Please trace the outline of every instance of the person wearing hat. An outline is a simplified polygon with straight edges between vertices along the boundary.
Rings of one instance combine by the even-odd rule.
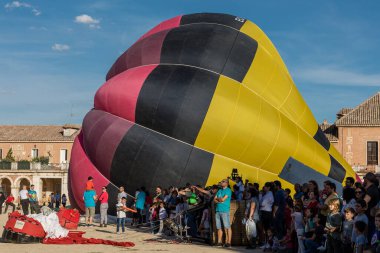
[[[228,179],[225,179],[220,182],[222,188],[218,190],[214,199],[214,203],[216,204],[216,211],[215,216],[216,222],[216,226],[218,233],[218,241],[217,246],[223,246],[222,242],[223,232],[222,228],[221,223],[223,223],[224,230],[226,234],[224,247],[229,248],[231,247],[232,230],[230,224],[230,204],[232,192],[228,185]]]
[[[364,176],[364,181],[363,186],[364,186],[366,190],[366,194],[364,198],[365,202],[367,203],[367,207],[366,214],[369,220],[368,225],[368,237],[370,240],[375,230],[375,221],[376,207],[380,199],[378,187],[378,181],[374,173],[370,172]]]

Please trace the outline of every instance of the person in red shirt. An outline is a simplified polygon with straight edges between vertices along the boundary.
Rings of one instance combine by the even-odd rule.
[[[105,186],[102,187],[102,192],[99,198],[100,204],[100,212],[101,216],[100,223],[100,227],[107,227],[107,218],[108,204],[108,200],[109,196],[107,191],[107,187]]]
[[[11,192],[10,195],[6,198],[5,202],[6,206],[5,209],[5,213],[7,213],[8,207],[11,206],[12,206],[13,210],[11,211],[14,212],[15,210],[15,204],[12,202],[14,202],[14,198]]]
[[[309,199],[306,206],[306,209],[310,209],[314,217],[318,212],[318,204],[319,204],[317,199],[315,198],[317,197],[314,192],[310,191],[312,192],[309,192]]]
[[[96,189],[94,187],[93,178],[94,177],[90,176],[89,175],[88,180],[86,183],[86,189],[84,190],[92,190]]]

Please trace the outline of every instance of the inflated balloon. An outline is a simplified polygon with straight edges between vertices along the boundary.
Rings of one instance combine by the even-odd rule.
[[[109,185],[108,190],[116,201],[116,186],[124,186],[127,192],[132,193],[142,185],[151,190],[158,185],[165,187],[189,184],[211,185],[230,175],[233,167],[246,179],[262,184],[267,181],[281,180],[286,187],[312,179],[320,184],[327,179],[340,185],[346,176],[356,177],[352,169],[326,138],[295,85],[281,57],[267,36],[253,23],[243,18],[222,14],[191,14],[173,18],[158,25],[143,36],[117,59],[107,74],[106,83],[100,87],[95,96],[94,109],[85,116],[82,131],[74,143],[70,167],[70,194],[75,203],[83,206],[82,195],[87,177],[91,175],[98,190],[104,185]]]

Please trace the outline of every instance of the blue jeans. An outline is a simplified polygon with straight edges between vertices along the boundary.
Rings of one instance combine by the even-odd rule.
[[[305,249],[305,253],[317,253],[318,251],[318,247],[322,246],[318,243],[310,239],[305,239],[304,241]]]
[[[217,229],[221,229],[221,222],[222,222],[225,229],[229,229],[230,227],[230,213],[228,212],[216,212],[215,216],[216,222],[216,227]]]
[[[122,228],[122,232],[125,232],[125,222],[126,218],[117,218],[117,232],[119,232],[120,225]]]

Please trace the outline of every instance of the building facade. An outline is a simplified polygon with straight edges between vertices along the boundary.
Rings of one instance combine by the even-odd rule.
[[[67,195],[67,186],[68,168],[73,142],[80,129],[80,125],[66,125],[62,126],[0,126],[0,184],[1,190],[7,194],[12,193],[16,198],[22,185],[29,185],[34,184],[37,191],[40,201],[47,201],[49,195],[53,192]]]
[[[380,172],[379,159],[380,154],[379,150],[380,134],[380,91],[353,109],[349,108],[342,108],[337,114],[337,118],[334,124],[329,124],[325,121],[320,126],[330,141],[343,156],[346,160],[355,170],[364,172],[371,171]]]

